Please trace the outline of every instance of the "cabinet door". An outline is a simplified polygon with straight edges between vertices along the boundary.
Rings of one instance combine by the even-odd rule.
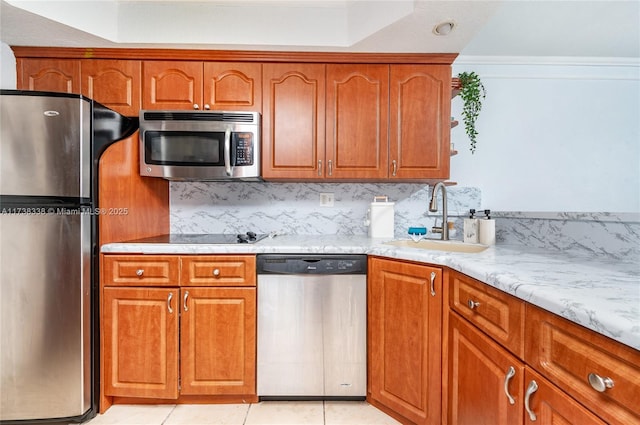
[[[451,67],[447,65],[391,65],[390,76],[390,150],[391,178],[406,179],[448,179],[450,172],[450,119]]]
[[[441,269],[405,262],[371,258],[369,265],[368,275],[369,331],[369,390],[371,399],[417,424],[440,424],[441,402],[441,350],[442,274]]]
[[[388,177],[388,128],[389,94],[389,65],[366,65],[335,64],[327,66],[326,164],[325,177],[341,179],[379,179]]]
[[[596,416],[541,376],[527,367],[525,373],[525,381],[528,389],[532,382],[535,382],[535,392],[532,392],[528,400],[528,411],[525,412],[525,424],[529,424],[533,425],[540,424],[556,424],[560,425],[569,424],[592,425],[604,425],[605,423]]]
[[[52,59],[17,59],[18,79],[17,84],[17,88],[23,90],[48,91],[80,94],[80,60]]]
[[[266,179],[318,179],[323,177],[325,152],[325,65],[315,64],[263,64],[263,139],[262,176]]]
[[[219,110],[233,111],[235,110],[262,111],[262,65],[257,63],[204,62],[203,101],[206,109]]]
[[[141,103],[140,97],[141,83],[141,61],[115,60],[87,60],[81,61],[82,94],[126,116],[138,116]]]
[[[457,425],[502,424],[517,425],[523,423],[523,392],[524,366],[522,362],[469,324],[454,313],[450,313],[449,317],[448,402],[448,423]],[[511,367],[515,373],[509,378]],[[513,405],[509,399],[509,394],[513,399]]]
[[[528,304],[526,310],[526,334],[528,338],[525,344],[525,359],[527,363],[564,391],[572,395],[575,399],[609,423],[640,424],[640,352],[553,314]],[[598,383],[604,386],[598,389]]]
[[[108,287],[104,289],[103,308],[104,356],[105,395],[112,396],[173,399],[178,398],[178,335],[179,293],[177,288],[166,289],[148,288],[114,288]]]
[[[202,109],[203,63],[195,61],[143,61],[143,109],[161,109],[165,110],[180,109]]]
[[[184,287],[181,294],[182,311],[181,334],[181,394],[194,395],[256,395],[256,288],[206,288]]]

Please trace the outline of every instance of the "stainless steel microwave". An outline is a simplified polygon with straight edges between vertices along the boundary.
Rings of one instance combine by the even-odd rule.
[[[170,180],[208,180],[212,181],[229,180],[260,181],[260,150],[261,118],[258,112],[210,111],[163,111],[141,110],[140,115],[140,175],[145,176],[160,177]]]

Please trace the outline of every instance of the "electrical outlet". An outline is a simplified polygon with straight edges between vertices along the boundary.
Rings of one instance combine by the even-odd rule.
[[[323,207],[333,207],[334,205],[334,193],[320,193],[320,206]]]

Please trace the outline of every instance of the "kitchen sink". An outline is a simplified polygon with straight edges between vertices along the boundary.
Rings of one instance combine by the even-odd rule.
[[[458,241],[448,241],[423,239],[416,242],[410,239],[404,239],[400,240],[395,240],[385,243],[385,244],[394,246],[430,250],[436,250],[449,252],[472,253],[478,253],[487,249],[488,245],[465,243]]]

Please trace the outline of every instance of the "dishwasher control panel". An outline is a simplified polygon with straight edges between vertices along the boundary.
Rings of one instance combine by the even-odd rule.
[[[311,254],[293,255],[263,254],[257,256],[257,274],[329,274],[333,275],[338,274],[366,274],[367,268],[367,256],[359,254],[325,254],[319,255]]]

